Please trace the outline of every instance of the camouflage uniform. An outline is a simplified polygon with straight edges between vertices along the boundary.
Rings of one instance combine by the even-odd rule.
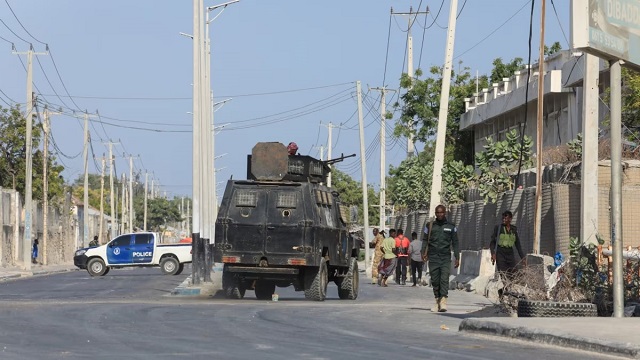
[[[372,263],[372,276],[373,282],[377,281],[378,275],[378,267],[383,257],[382,247],[382,243],[385,237],[381,234],[379,232],[375,237],[373,241],[375,244],[375,250],[374,257]]]

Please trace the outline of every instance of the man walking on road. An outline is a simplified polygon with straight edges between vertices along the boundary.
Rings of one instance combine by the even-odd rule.
[[[393,274],[396,266],[396,260],[397,260],[395,252],[396,252],[395,241],[395,229],[390,229],[389,233],[389,237],[385,238],[382,245],[383,257],[378,269],[379,272],[378,283],[379,286],[387,287],[387,278]],[[380,232],[384,234],[383,230]]]
[[[417,233],[412,231],[412,240],[409,247],[409,254],[411,258],[411,271],[412,277],[413,287],[417,286],[417,283],[421,283],[423,264],[422,256],[421,252],[422,248],[422,241],[417,239]]]
[[[451,252],[453,247],[455,259],[455,268],[459,267],[459,246],[457,234],[457,227],[445,218],[446,209],[444,205],[438,205],[435,210],[435,219],[427,229],[427,241],[423,243],[422,253],[424,259],[428,259],[428,263],[432,286],[436,301],[435,306],[430,309],[434,312],[446,312],[449,284],[449,278],[451,271]]]
[[[409,249],[410,243],[409,239],[404,236],[402,228],[397,230],[396,245],[397,251],[396,280],[396,284],[406,285],[407,272],[407,268],[409,256]]]
[[[374,228],[373,231],[374,238],[371,243],[373,244],[375,250],[374,257],[372,263],[372,283],[375,284],[378,277],[378,267],[383,257],[382,247],[382,243],[385,237],[380,233],[378,228]]]

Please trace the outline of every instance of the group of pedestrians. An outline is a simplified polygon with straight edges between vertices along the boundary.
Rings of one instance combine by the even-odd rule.
[[[411,235],[411,241],[405,237],[402,229],[390,229],[388,237],[384,230],[373,229],[374,238],[372,242],[375,250],[372,266],[372,282],[384,287],[388,286],[387,282],[389,277],[395,275],[395,282],[399,285],[406,285],[407,269],[410,265],[412,287],[416,286],[421,283],[423,267],[427,261],[431,284],[436,302],[430,311],[437,312],[446,312],[449,286],[449,279],[451,272],[451,252],[453,251],[455,259],[453,266],[457,268],[460,264],[460,255],[457,226],[446,218],[446,206],[438,205],[435,210],[435,218],[425,225],[423,239],[419,240],[415,231]],[[512,274],[516,267],[514,248],[518,251],[520,258],[525,259],[521,246],[516,227],[511,224],[513,214],[509,211],[505,211],[502,215],[502,224],[496,225],[492,236],[490,246],[493,261],[496,265],[497,271]]]

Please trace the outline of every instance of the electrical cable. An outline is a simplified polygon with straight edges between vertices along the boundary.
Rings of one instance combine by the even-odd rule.
[[[15,13],[11,6],[7,0],[5,0],[6,5],[8,6],[11,12],[19,24],[26,33],[37,42],[43,44],[43,45],[47,45],[47,44],[39,40],[32,35],[25,27]]]
[[[515,184],[514,188],[517,189],[519,186],[519,180],[522,167],[524,148],[524,142],[528,111],[527,110],[528,104],[529,88],[529,84],[531,73],[532,34],[534,9],[535,9],[535,0],[531,0],[531,7],[529,28],[528,45],[529,45],[528,52],[527,79],[526,83],[524,109],[525,107],[523,126],[521,126],[520,139],[520,144],[518,166],[518,170],[516,175]],[[541,156],[541,154],[536,154],[536,156]]]
[[[351,85],[353,82],[345,82],[347,83],[342,83],[306,88],[285,90],[260,93],[254,93],[230,95],[216,95],[217,98],[223,98],[231,97],[235,98],[246,97],[262,96],[275,95],[296,92],[316,90],[347,85]],[[148,101],[151,101],[192,100],[192,97],[125,97],[93,96],[69,95],[65,97],[74,97],[80,99],[118,100]]]
[[[15,36],[19,39],[28,44],[32,46],[31,42],[28,41],[21,37],[16,33],[1,19],[0,18],[0,22]]]
[[[389,53],[390,41],[391,27],[391,23],[392,13],[390,13],[389,21],[388,36],[386,49],[386,53],[384,69],[382,86],[384,86],[384,85],[386,81],[386,77],[388,61]]]
[[[490,33],[474,45],[453,58],[454,60],[459,58],[463,55],[472,50],[490,37],[517,15],[520,11],[526,7],[526,5],[534,1],[532,0],[527,0],[522,7],[517,10],[516,12]]]

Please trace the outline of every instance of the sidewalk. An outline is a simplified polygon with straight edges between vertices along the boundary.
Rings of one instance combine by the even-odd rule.
[[[640,318],[611,318],[597,317],[575,318],[514,318],[510,317],[494,318],[467,318],[460,323],[459,331],[512,338],[539,343],[572,348],[611,355],[617,355],[640,360]]]
[[[63,272],[73,271],[77,271],[78,268],[72,264],[60,265],[48,265],[32,264],[30,271],[27,271],[20,267],[0,267],[0,282],[8,280],[17,278],[51,274]]]

